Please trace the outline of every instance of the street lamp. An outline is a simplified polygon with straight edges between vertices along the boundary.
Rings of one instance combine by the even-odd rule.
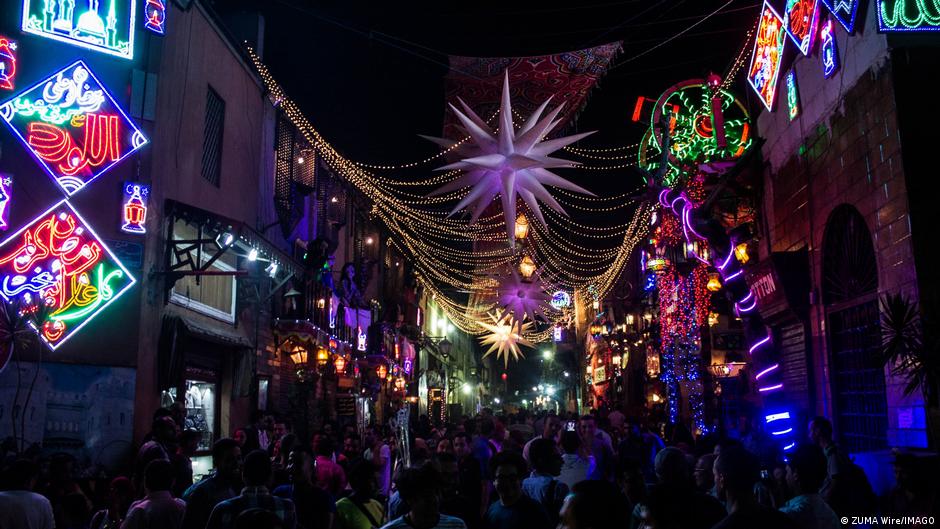
[[[452,348],[452,344],[445,336],[438,344],[438,348],[440,352],[445,359],[448,358]]]

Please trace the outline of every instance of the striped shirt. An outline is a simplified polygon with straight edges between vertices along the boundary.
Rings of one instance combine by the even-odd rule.
[[[458,518],[451,516],[441,514],[438,523],[429,529],[467,529],[467,528],[464,522]],[[381,528],[383,529],[413,529],[413,526],[402,516],[390,522]]]

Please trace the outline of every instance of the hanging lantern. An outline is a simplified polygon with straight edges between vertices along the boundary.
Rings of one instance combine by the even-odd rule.
[[[514,235],[517,240],[522,240],[526,238],[528,233],[529,228],[529,224],[526,218],[523,214],[519,214],[515,222]]]
[[[654,272],[664,272],[671,262],[667,259],[659,257],[654,258],[650,258],[647,262],[647,270]]]
[[[298,366],[306,365],[308,357],[308,353],[306,348],[299,345],[294,347],[290,354],[290,357],[293,363]]]
[[[720,276],[717,272],[712,272],[708,274],[708,280],[706,286],[707,289],[712,292],[718,292],[722,287]]]
[[[334,361],[334,366],[337,373],[342,373],[345,371],[346,363],[346,359],[342,355],[338,355]]]
[[[505,381],[509,378],[508,377],[507,373],[503,372],[501,375],[501,380]]]
[[[323,347],[318,347],[316,357],[317,363],[322,366],[327,364],[330,355],[328,350]]]
[[[719,324],[719,314],[716,312],[710,312],[708,316],[708,325],[712,327],[713,327]]]
[[[735,251],[734,249],[736,259],[742,264],[746,264],[749,260],[748,245],[745,241],[735,246]]]
[[[599,310],[600,306],[599,300],[597,300],[595,299],[592,304],[592,308],[596,311]]]
[[[593,322],[590,327],[590,332],[592,336],[599,336],[605,332],[606,327],[602,323],[598,322]]]
[[[612,357],[612,364],[616,367],[622,367],[622,356],[618,355],[616,355]]]
[[[519,266],[519,270],[524,279],[530,279],[534,273],[536,269],[535,263],[530,256],[526,255],[521,259]]]
[[[634,325],[635,321],[635,317],[632,313],[626,315],[626,325]]]
[[[383,364],[384,365],[379,365],[376,369],[376,373],[379,379],[384,380],[386,379],[388,372],[387,367]]]

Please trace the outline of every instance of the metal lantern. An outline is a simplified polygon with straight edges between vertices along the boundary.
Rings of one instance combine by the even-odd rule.
[[[519,266],[519,270],[524,279],[530,279],[534,273],[536,269],[536,265],[530,256],[526,255],[521,260]]]
[[[329,360],[330,354],[326,348],[322,347],[317,347],[316,359],[318,364],[322,366],[327,364]]]
[[[598,336],[605,332],[606,328],[602,323],[598,322],[593,322],[590,327],[590,333],[594,336]]]
[[[300,366],[306,365],[308,357],[308,352],[306,348],[302,346],[298,345],[293,348],[290,354],[290,358],[295,365]]]
[[[745,241],[735,246],[734,250],[736,259],[742,264],[746,264],[749,260],[748,245]]]
[[[716,292],[720,290],[722,286],[720,275],[716,272],[712,272],[708,274],[708,280],[706,286],[707,289],[712,292]]]
[[[522,240],[526,238],[529,230],[529,224],[526,218],[523,214],[519,214],[515,222],[514,233],[516,240]]]

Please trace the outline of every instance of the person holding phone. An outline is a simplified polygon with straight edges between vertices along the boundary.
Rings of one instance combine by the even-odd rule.
[[[591,461],[581,455],[581,439],[579,434],[575,431],[566,429],[561,435],[562,459],[562,465],[561,470],[557,478],[559,482],[563,483],[570,489],[577,483],[586,479],[589,470],[591,466]]]

